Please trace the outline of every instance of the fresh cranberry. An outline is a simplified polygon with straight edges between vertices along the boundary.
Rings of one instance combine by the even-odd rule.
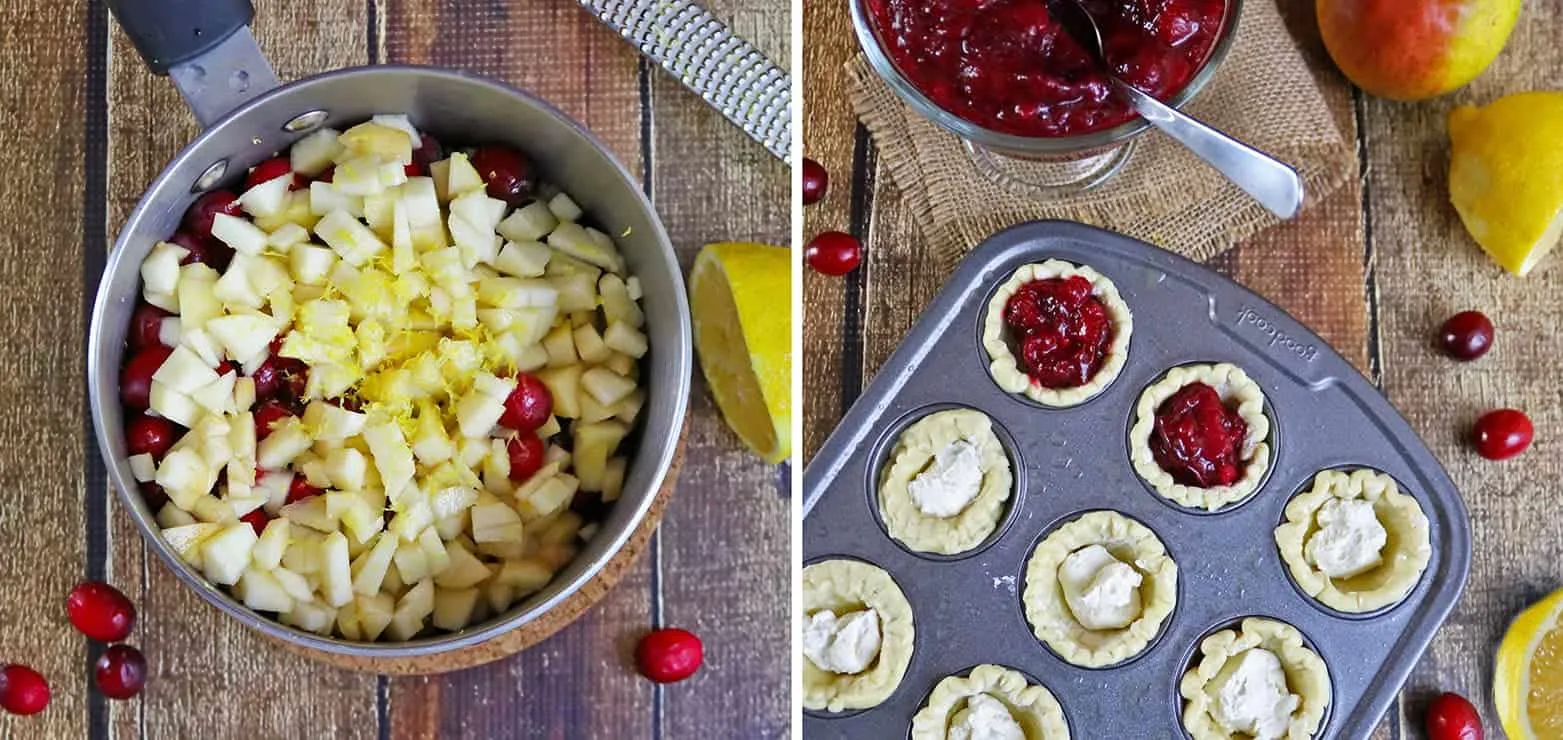
[[[505,411],[498,422],[502,425],[520,431],[532,431],[544,425],[552,415],[552,396],[546,385],[535,376],[528,373],[519,373],[516,377],[517,385],[505,401]]]
[[[293,416],[289,408],[276,399],[268,399],[255,408],[253,415],[257,442],[265,439],[271,432],[274,424],[283,419]]]
[[[289,158],[278,156],[261,162],[251,169],[245,180],[245,188],[249,189],[282,176],[290,176],[294,179],[289,186],[289,190],[298,190],[306,184],[306,180],[293,172]]]
[[[163,319],[173,316],[172,314],[148,303],[142,302],[135,307],[132,316],[127,341],[131,350],[136,351],[161,344],[160,335]]]
[[[423,165],[417,162],[409,162],[404,165],[404,175],[409,178],[424,176],[426,173]]]
[[[304,475],[295,473],[285,498],[285,503],[289,504],[305,500],[314,496],[324,493],[324,489],[311,486]]]
[[[41,712],[49,703],[51,695],[47,681],[37,672],[27,667],[15,664],[7,664],[0,668],[0,707],[10,713],[18,715],[32,715]]]
[[[1439,331],[1439,342],[1444,352],[1454,359],[1468,361],[1481,357],[1490,350],[1494,337],[1494,327],[1489,318],[1479,311],[1464,311],[1454,315],[1444,322]]]
[[[1429,740],[1483,740],[1484,733],[1479,713],[1469,701],[1457,694],[1447,692],[1437,696],[1429,706],[1425,716],[1426,729]]]
[[[639,641],[636,650],[636,663],[641,675],[657,683],[674,683],[688,678],[698,671],[703,661],[703,647],[699,638],[689,631],[676,628],[665,628],[651,631]]]
[[[108,643],[121,641],[128,637],[134,626],[136,611],[131,601],[121,592],[111,585],[98,581],[84,581],[73,588],[67,596],[66,605],[68,618],[76,629],[91,639]]]
[[[519,205],[531,195],[534,185],[532,166],[526,157],[514,149],[502,146],[492,145],[476,149],[471,156],[471,163],[487,185],[486,190],[490,196],[513,205]]]
[[[235,194],[227,190],[214,190],[201,195],[190,207],[185,214],[183,221],[185,227],[197,237],[211,238],[214,217],[221,212],[231,216],[241,216],[242,210]]]
[[[815,160],[805,157],[803,161],[802,172],[802,199],[804,205],[810,205],[817,202],[823,198],[828,188],[828,173],[824,167]]]
[[[122,370],[120,386],[121,399],[125,406],[138,411],[145,411],[149,406],[150,388],[153,376],[172,353],[172,349],[159,345],[142,350],[131,357]]]
[[[1478,454],[1490,460],[1503,460],[1514,457],[1528,448],[1533,439],[1534,431],[1532,423],[1523,412],[1512,409],[1500,409],[1488,413],[1479,418],[1474,425],[1472,439]]]
[[[225,375],[231,372],[236,372],[239,368],[236,364],[229,360],[221,360],[214,370],[219,376]]]
[[[1104,304],[1093,295],[1091,283],[1078,275],[1067,278],[1049,278],[1026,283],[1009,298],[1004,309],[1004,321],[1017,336],[1021,362],[1034,382],[1046,388],[1070,388],[1085,385],[1098,372],[1106,358],[1112,337],[1112,328]]]
[[[421,169],[426,169],[431,163],[445,159],[444,149],[439,141],[427,133],[422,133],[420,138],[419,146],[413,151],[413,163],[420,165]]]
[[[1240,453],[1248,431],[1247,425],[1236,411],[1227,407],[1215,389],[1203,383],[1192,383],[1178,390],[1157,409],[1149,446],[1158,465],[1180,483],[1203,488],[1231,485],[1242,476]]]
[[[146,415],[141,415],[131,419],[126,428],[126,445],[129,455],[149,454],[156,460],[160,460],[174,444],[180,434],[180,428],[168,419]]]
[[[187,231],[177,231],[169,241],[186,249],[189,253],[181,259],[181,265],[198,263],[205,264],[219,272],[226,270],[234,255],[234,250],[214,238],[208,237],[200,237]]]
[[[308,366],[298,359],[282,357],[274,349],[272,354],[262,363],[250,377],[255,385],[256,399],[264,399],[278,397],[284,400],[303,399],[307,388]]]
[[[329,165],[314,178],[315,181],[326,183],[333,183],[335,165]]]
[[[819,273],[836,276],[844,275],[857,268],[861,261],[862,255],[861,243],[852,235],[837,231],[826,231],[817,235],[805,245],[804,259],[807,265]]]
[[[154,512],[160,510],[169,500],[167,493],[159,484],[151,481],[139,483],[138,488],[146,505]]]
[[[263,533],[267,525],[273,518],[263,509],[256,509],[241,517],[240,521],[249,524],[258,536]]]
[[[507,449],[510,463],[509,476],[511,480],[518,483],[525,481],[543,467],[546,451],[544,443],[535,432],[522,432],[508,442]]]
[[[131,645],[117,644],[107,648],[95,664],[94,676],[97,687],[107,698],[119,700],[132,698],[140,692],[145,685],[147,674],[146,662],[140,651]]]

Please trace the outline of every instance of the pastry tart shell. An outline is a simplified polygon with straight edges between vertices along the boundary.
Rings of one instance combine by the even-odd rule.
[[[802,574],[803,618],[827,608],[838,614],[870,608],[877,610],[880,623],[881,643],[879,654],[866,671],[848,675],[821,670],[806,658],[802,658],[803,706],[809,709],[837,712],[878,706],[895,691],[905,674],[913,652],[914,634],[912,610],[902,591],[886,571],[875,566],[855,560],[834,559],[806,566]]]
[[[890,536],[912,551],[948,555],[962,554],[976,548],[997,530],[1015,485],[1008,455],[993,428],[992,420],[981,412],[969,409],[955,409],[935,412],[916,421],[900,433],[880,479],[877,501],[880,516]],[[936,454],[945,446],[963,439],[976,447],[983,470],[982,483],[978,494],[958,513],[949,517],[933,516],[921,511],[909,491],[911,481],[932,464]]]
[[[1051,259],[1044,262],[1022,265],[1000,286],[987,303],[982,330],[982,344],[990,360],[990,375],[1001,389],[1013,394],[1021,395],[1047,407],[1061,408],[1079,405],[1101,393],[1119,376],[1125,363],[1133,325],[1132,314],[1111,280],[1090,267],[1077,265],[1061,260]],[[1031,281],[1075,276],[1083,277],[1093,285],[1092,295],[1100,301],[1106,310],[1113,332],[1103,364],[1086,384],[1070,388],[1049,388],[1036,384],[1020,366],[1013,350],[1009,335],[1012,331],[1004,324],[1004,310],[1010,298]]]

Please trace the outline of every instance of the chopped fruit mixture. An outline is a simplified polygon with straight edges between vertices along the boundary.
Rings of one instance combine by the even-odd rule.
[[[526,155],[502,145],[449,151],[402,116],[389,115],[347,129],[316,131],[250,171],[243,194],[219,190],[200,196],[169,241],[156,244],[141,265],[144,302],[133,311],[121,380],[130,466],[168,541],[185,560],[249,607],[303,630],[355,640],[405,640],[432,630],[455,631],[499,613],[545,586],[597,527],[582,512],[601,517],[623,489],[627,459],[621,447],[647,399],[639,383],[640,359],[648,350],[638,283],[609,235],[582,223],[583,211],[569,196],[541,182]]]
[[[1037,0],[997,0],[979,3],[962,0],[869,0],[868,9],[884,50],[904,77],[941,108],[990,130],[1022,136],[1049,137],[1081,134],[1113,127],[1135,117],[1122,97],[1113,95],[1107,79],[1090,55],[1052,18],[1045,3]],[[1087,0],[1086,5],[1101,26],[1106,57],[1124,81],[1163,100],[1181,91],[1204,65],[1220,34],[1225,13],[1225,0]]]
[[[641,639],[636,648],[636,664],[642,675],[657,683],[673,683],[689,678],[701,667],[703,660],[703,645],[697,636],[686,630],[675,628],[665,628],[652,631]]]
[[[85,581],[73,588],[67,597],[66,603],[68,619],[81,633],[94,640],[113,643],[123,640],[132,632],[137,612],[130,600],[121,592],[109,584],[97,581]]]
[[[14,664],[0,665],[0,708],[10,713],[20,715],[31,715],[40,712],[47,707],[51,697],[49,685],[43,676],[30,668]]]
[[[1242,476],[1241,454],[1248,431],[1247,425],[1235,409],[1228,408],[1217,391],[1205,383],[1192,383],[1177,391],[1158,408],[1149,446],[1159,466],[1181,484],[1204,488],[1231,485]]]
[[[1016,344],[1022,365],[1034,382],[1046,388],[1072,388],[1087,384],[1104,363],[1112,338],[1113,330],[1104,304],[1092,294],[1092,284],[1082,276],[1031,281],[1009,298],[1004,311],[1004,321],[1015,333]]]
[[[119,700],[132,698],[140,692],[146,683],[147,673],[147,664],[142,654],[136,647],[120,644],[109,646],[94,664],[94,679],[98,688],[107,698]]]

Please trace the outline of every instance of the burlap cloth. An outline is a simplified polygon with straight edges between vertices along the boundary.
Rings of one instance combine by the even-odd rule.
[[[969,248],[1001,228],[1036,219],[1070,219],[1113,229],[1200,261],[1213,257],[1278,220],[1174,141],[1152,130],[1142,134],[1125,168],[1097,189],[1041,201],[1013,194],[979,173],[959,139],[908,108],[860,55],[846,65],[850,100],[878,149],[878,155],[911,212],[927,215],[920,220],[927,249],[935,250],[950,268]],[[1340,184],[1354,163],[1353,150],[1342,138],[1303,57],[1272,0],[1249,0],[1243,9],[1234,43],[1216,75],[1185,110],[1239,139],[1294,166],[1305,180],[1306,204],[1317,203]]]

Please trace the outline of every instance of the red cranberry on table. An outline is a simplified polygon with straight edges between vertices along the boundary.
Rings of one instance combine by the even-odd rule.
[[[78,631],[90,638],[102,642],[118,642],[129,636],[135,623],[136,611],[131,601],[121,592],[111,585],[98,581],[84,581],[73,588],[67,596],[66,605],[68,618]]]
[[[471,163],[487,185],[487,195],[517,206],[531,195],[534,184],[531,164],[524,155],[509,147],[493,145],[478,148],[471,156]]]
[[[552,397],[546,385],[535,376],[528,373],[521,373],[516,376],[517,386],[506,399],[504,413],[499,420],[500,425],[520,431],[532,431],[546,424],[552,413]]]
[[[1460,695],[1446,692],[1437,697],[1429,706],[1425,718],[1426,730],[1430,740],[1483,740],[1483,730],[1479,713],[1471,703]]]
[[[98,689],[109,699],[129,699],[139,693],[145,685],[147,670],[146,662],[140,651],[134,647],[122,644],[118,644],[108,647],[95,663],[94,678]]]
[[[1477,359],[1490,351],[1494,338],[1494,326],[1486,315],[1477,311],[1465,311],[1456,314],[1445,321],[1440,328],[1439,342],[1444,352],[1454,359],[1465,361]]]
[[[198,237],[209,239],[212,235],[212,227],[215,216],[220,212],[234,217],[241,215],[242,211],[235,193],[225,190],[214,190],[201,195],[184,214],[184,227]]]
[[[170,348],[160,345],[145,349],[131,357],[123,369],[121,375],[120,390],[121,400],[127,407],[137,410],[144,410],[148,408],[152,377],[172,353]]]
[[[281,155],[264,161],[256,165],[247,175],[245,182],[245,190],[284,176],[290,176],[294,179],[289,186],[289,190],[297,190],[304,186],[305,180],[293,172],[289,158]]]
[[[126,426],[126,445],[129,455],[149,454],[156,460],[161,460],[182,433],[180,428],[168,419],[146,415],[141,415],[132,419]]]
[[[703,647],[699,638],[689,631],[676,628],[665,628],[650,632],[639,641],[636,651],[636,664],[641,674],[652,681],[665,684],[681,681],[693,675],[700,667],[703,661]]]
[[[540,437],[534,432],[528,431],[520,434],[510,440],[507,445],[510,468],[508,477],[514,482],[524,482],[540,470],[544,463],[546,448]]]
[[[13,664],[7,664],[0,668],[0,708],[10,713],[20,715],[31,715],[42,711],[49,703],[51,695],[47,681],[37,672],[24,666]]]
[[[845,275],[858,267],[862,257],[862,247],[860,242],[849,234],[837,231],[826,231],[817,235],[805,245],[804,260],[809,267],[820,273],[835,276]]]
[[[148,303],[138,303],[133,312],[127,342],[132,350],[139,350],[161,344],[160,334],[163,320],[172,316],[172,314]]]
[[[817,202],[823,198],[828,188],[828,174],[824,167],[815,160],[804,157],[802,169],[802,200],[804,205],[809,205]]]
[[[1478,453],[1489,460],[1503,460],[1511,458],[1525,451],[1532,442],[1534,431],[1532,423],[1523,412],[1512,409],[1500,409],[1485,414],[1476,421],[1472,431],[1472,441]]]

